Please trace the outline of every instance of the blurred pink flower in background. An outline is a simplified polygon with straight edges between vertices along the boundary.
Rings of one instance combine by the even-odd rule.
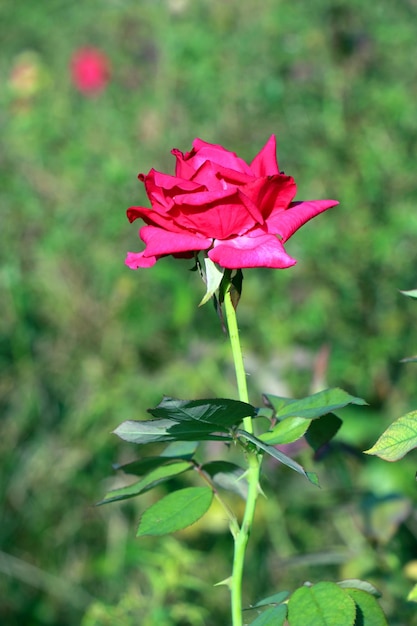
[[[90,96],[97,95],[103,91],[107,85],[110,77],[110,63],[106,55],[99,50],[93,47],[84,47],[76,50],[71,59],[71,74],[73,83],[77,89],[85,95]]]

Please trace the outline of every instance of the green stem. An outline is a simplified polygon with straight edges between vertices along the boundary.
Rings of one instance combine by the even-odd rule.
[[[248,485],[248,491],[243,519],[239,530],[234,536],[234,551],[233,568],[230,586],[232,619],[233,626],[242,626],[242,587],[243,571],[246,549],[255,514],[256,502],[259,491],[259,479],[261,464],[261,457],[254,451],[247,451],[248,468],[246,474]],[[248,402],[248,395],[246,379],[235,311],[231,298],[230,285],[225,294],[225,310],[235,369],[239,396],[240,401]],[[253,433],[252,419],[248,416],[244,421],[244,427],[249,433]]]
[[[231,345],[237,382],[239,398],[242,401],[248,403],[249,401],[246,378],[237,323],[236,312],[232,302],[229,284],[229,287],[225,294],[225,309],[230,341]],[[253,430],[251,418],[247,417],[244,421],[244,426],[246,430],[252,434]]]

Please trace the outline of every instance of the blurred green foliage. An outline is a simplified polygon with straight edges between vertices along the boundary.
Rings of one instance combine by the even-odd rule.
[[[324,487],[318,494],[284,469],[271,465],[271,498],[261,506],[248,562],[246,596],[249,604],[268,593],[318,578],[367,577],[384,591],[383,603],[392,625],[417,624],[414,607],[403,600],[416,577],[417,529],[411,510],[415,497],[414,468],[409,460],[392,467],[376,459],[357,459],[347,445],[369,446],[388,423],[417,404],[414,365],[400,365],[399,359],[417,352],[416,308],[397,291],[417,287],[417,190],[415,170],[417,145],[415,1],[365,3],[354,0],[303,2],[240,0],[94,0],[88,2],[7,0],[0,5],[2,36],[0,111],[1,152],[0,317],[1,496],[0,541],[0,621],[10,626],[141,624],[210,626],[227,623],[227,591],[211,585],[229,576],[230,544],[222,514],[214,508],[206,521],[173,539],[135,540],[135,525],[142,509],[134,502],[97,509],[92,504],[121,479],[111,476],[111,463],[134,460],[136,451],[109,434],[122,420],[138,418],[165,393],[181,397],[230,396],[234,385],[227,344],[211,307],[196,308],[205,290],[185,261],[161,260],[153,269],[133,272],[123,267],[124,252],[141,246],[123,211],[130,205],[148,202],[135,174],[152,168],[173,171],[172,146],[188,151],[195,136],[224,145],[250,161],[272,132],[277,134],[280,167],[297,179],[300,199],[337,198],[341,204],[302,229],[286,247],[300,262],[291,271],[247,271],[239,314],[253,402],[262,391],[301,396],[313,386],[339,385],[371,402],[371,408],[352,410],[341,432],[339,447],[317,467]],[[75,49],[95,45],[109,56],[113,71],[107,90],[95,98],[84,97],[70,84],[69,61]],[[33,77],[22,86],[12,75],[22,58],[29,60]],[[399,508],[381,511],[379,506],[391,493],[399,494]]]

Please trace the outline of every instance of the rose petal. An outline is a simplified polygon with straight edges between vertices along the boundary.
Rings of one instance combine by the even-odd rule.
[[[145,186],[148,190],[148,186],[157,188],[161,188],[165,191],[180,190],[185,192],[190,191],[195,191],[204,188],[206,185],[202,183],[183,179],[183,178],[162,173],[156,170],[151,169],[147,176],[139,175],[139,177],[145,184]]]
[[[155,226],[159,226],[167,231],[181,233],[184,229],[176,223],[175,219],[166,211],[164,212],[162,206],[159,211],[155,208],[151,209],[146,207],[136,206],[138,207],[130,207],[127,211],[127,217],[131,223],[137,219],[141,219],[147,224]]]
[[[170,151],[176,158],[176,163],[175,172],[176,176],[183,179],[190,180],[195,173],[195,170],[190,163],[185,160],[185,156],[179,149],[174,149]]]
[[[215,239],[226,239],[231,236],[244,234],[259,223],[258,217],[263,223],[263,218],[247,198],[243,199],[239,190],[230,195],[212,192],[197,194],[199,196],[197,205],[187,204],[188,196],[176,199],[184,204],[178,204],[178,211],[175,215],[175,222],[184,230],[201,233],[201,235]],[[190,198],[193,202],[197,202],[193,194]],[[257,212],[254,218],[253,212]]]
[[[153,266],[156,262],[158,260],[157,257],[144,257],[144,252],[136,253],[128,252],[125,260],[125,264],[131,269],[148,268]]]
[[[279,174],[278,164],[276,154],[276,139],[275,135],[271,135],[270,139],[256,156],[250,164],[250,168],[254,176],[262,177],[266,176]]]
[[[172,176],[163,174],[151,169],[147,176],[139,175],[139,177],[144,183],[147,194],[152,204],[153,208],[160,211],[165,212],[171,208],[173,204],[172,197],[179,193],[193,193],[205,189],[204,185]]]
[[[263,218],[267,219],[272,212],[280,209],[284,210],[289,208],[291,202],[295,196],[297,190],[295,182],[293,178],[289,176],[280,174],[269,177],[259,178],[252,182],[242,188],[242,193],[250,198],[253,204],[257,206]],[[263,219],[258,222],[263,222]]]
[[[315,216],[339,204],[339,201],[329,200],[316,200],[314,201],[307,201],[293,202],[288,209],[284,211],[280,209],[273,211],[266,221],[268,232],[280,235],[283,242],[287,241],[298,229]]]
[[[201,185],[203,185],[209,190],[222,189],[226,190],[231,187],[239,186],[249,183],[254,180],[253,176],[249,176],[245,173],[223,167],[210,161],[205,161],[199,169],[192,175],[192,181]]]
[[[227,190],[222,189],[196,192],[191,194],[179,194],[174,197],[174,203],[178,206],[186,205],[188,207],[198,207],[203,210],[208,205],[212,204],[216,202],[226,200],[236,195],[236,188],[231,188]]]
[[[212,261],[227,269],[240,269],[258,267],[266,267],[283,269],[293,266],[297,261],[289,256],[286,252],[282,244],[275,236],[267,234],[263,234],[258,236],[243,236],[234,238],[227,241],[215,241],[213,249],[209,250],[208,255]]]
[[[208,143],[198,138],[193,141],[193,150],[183,157],[196,171],[207,160],[226,168],[245,173],[249,176],[253,175],[251,170],[248,164],[234,153],[225,149],[221,145]]]
[[[151,225],[142,227],[139,231],[139,235],[146,245],[144,253],[146,257],[153,256],[159,256],[190,251],[197,251],[207,249],[212,245],[212,239],[203,237],[186,232],[185,233],[169,232],[154,226]]]
[[[190,257],[192,252],[207,249],[212,245],[212,239],[204,238],[200,236],[187,233],[178,233],[168,232],[160,228],[151,225],[142,227],[139,231],[139,235],[146,245],[145,250],[139,253],[128,252],[125,262],[131,269],[145,268],[153,266],[160,257],[172,254],[177,257]]]

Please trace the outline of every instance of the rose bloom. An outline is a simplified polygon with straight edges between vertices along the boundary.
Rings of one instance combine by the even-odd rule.
[[[110,76],[110,64],[106,56],[98,49],[91,47],[85,47],[77,50],[72,57],[71,62],[71,70],[72,80],[77,89],[86,95],[95,95],[103,91],[107,84]]]
[[[132,269],[152,267],[159,258],[168,255],[190,259],[200,251],[205,251],[210,259],[224,268],[237,269],[257,267],[286,268],[295,264],[296,260],[287,254],[283,245],[303,224],[320,213],[338,204],[335,200],[294,201],[296,186],[294,179],[279,171],[276,155],[276,140],[273,134],[266,144],[250,164],[219,145],[207,143],[198,138],[194,140],[192,150],[184,154],[177,149],[171,150],[176,159],[176,176],[164,174],[153,169],[146,175],[140,174],[139,179],[143,182],[152,207],[132,207],[126,212],[131,223],[139,217],[147,224],[139,230],[139,235],[146,245],[146,249],[139,253],[128,252],[125,263]]]

